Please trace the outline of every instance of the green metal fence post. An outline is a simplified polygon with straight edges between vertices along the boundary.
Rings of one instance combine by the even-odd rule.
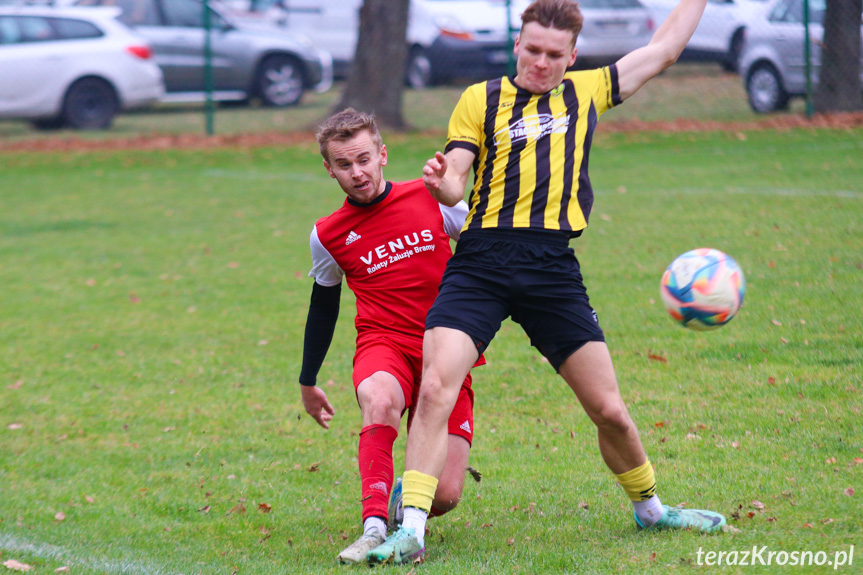
[[[806,84],[806,114],[807,118],[811,118],[814,114],[813,97],[812,72],[811,52],[810,23],[810,17],[809,0],[803,0],[804,47],[805,68]]]
[[[506,43],[507,49],[507,66],[508,74],[512,76],[516,75],[515,57],[513,52],[514,48],[514,42],[512,36],[512,16],[511,12],[512,8],[512,0],[506,0],[506,13],[507,35],[507,39]]]
[[[204,40],[204,78],[205,104],[206,134],[209,136],[214,134],[214,126],[213,83],[212,60],[211,32],[212,24],[208,0],[203,0],[203,23],[205,35]]]

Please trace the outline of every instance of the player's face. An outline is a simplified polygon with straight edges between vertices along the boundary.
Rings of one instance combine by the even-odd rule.
[[[572,32],[553,28],[547,28],[536,22],[530,22],[524,25],[515,43],[514,52],[517,58],[515,82],[518,86],[535,94],[546,93],[557,87],[562,81],[567,68],[575,62],[577,49],[576,51]]]
[[[329,161],[324,160],[324,164],[331,177],[336,179],[340,186],[352,200],[362,203],[369,203],[387,188],[382,169],[387,164],[387,152],[385,146],[378,147],[371,134],[366,131],[362,131],[348,141],[331,141],[328,145]]]

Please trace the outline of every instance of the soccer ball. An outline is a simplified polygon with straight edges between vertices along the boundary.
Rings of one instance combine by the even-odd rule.
[[[683,326],[700,331],[712,330],[728,323],[737,313],[743,301],[745,293],[745,282],[743,273],[737,263],[730,257],[719,250],[708,248],[700,248],[685,253],[676,258],[668,267],[662,276],[660,290],[661,297],[670,315]]]

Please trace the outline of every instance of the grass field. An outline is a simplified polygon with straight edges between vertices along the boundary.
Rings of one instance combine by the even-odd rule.
[[[343,195],[326,175],[312,144],[289,148],[0,155],[0,563],[15,560],[46,574],[67,565],[70,573],[340,573],[335,554],[358,534],[360,504],[355,448],[360,421],[350,383],[353,301],[345,292],[340,324],[321,378],[338,414],[328,433],[303,414],[296,382],[310,287],[307,235],[314,220],[341,205]],[[647,534],[635,530],[627,501],[599,459],[592,426],[570,393],[512,323],[506,323],[487,354],[489,365],[475,371],[476,435],[471,464],[484,474],[481,483],[468,482],[460,508],[431,524],[426,565],[383,569],[395,573],[630,573],[634,572],[775,573],[783,567],[700,567],[698,552],[751,550],[824,552],[827,559],[856,546],[854,563],[835,572],[856,573],[863,562],[863,434],[861,430],[863,341],[863,188],[860,183],[863,130],[795,130],[689,134],[602,134],[596,139],[591,167],[597,198],[588,233],[573,242],[613,355],[625,397],[657,471],[663,501],[724,512],[739,532],[710,536],[685,533]],[[658,298],[659,276],[674,256],[700,245],[721,248],[742,264],[749,285],[740,316],[718,332],[693,333],[673,325]],[[441,142],[417,135],[388,136],[390,180],[410,179]],[[397,470],[403,465],[404,428],[396,446]],[[828,565],[783,572],[834,572]]]

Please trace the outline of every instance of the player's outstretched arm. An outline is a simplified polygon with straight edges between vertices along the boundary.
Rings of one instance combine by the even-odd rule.
[[[436,152],[435,157],[428,160],[423,169],[423,180],[426,187],[435,199],[442,204],[452,207],[464,198],[465,188],[475,154],[462,148],[453,148],[445,155],[440,152]]]
[[[325,392],[320,388],[316,386],[301,386],[302,399],[305,410],[319,425],[326,429],[329,429],[329,423],[333,418],[335,411],[333,407],[328,400]]]
[[[631,96],[649,80],[676,62],[698,25],[708,0],[681,0],[665,21],[656,32],[648,45],[629,53],[617,62],[617,67],[620,98],[624,100]]]

